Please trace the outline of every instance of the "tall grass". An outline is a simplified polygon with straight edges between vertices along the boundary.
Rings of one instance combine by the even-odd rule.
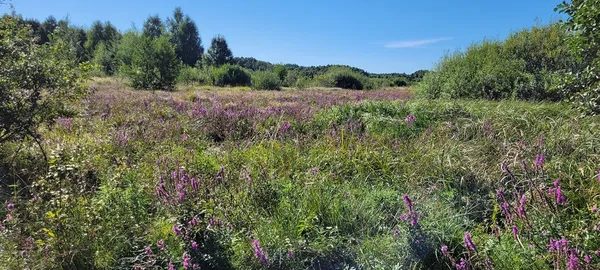
[[[600,234],[594,229],[600,218],[593,206],[599,204],[600,184],[598,177],[600,139],[596,137],[599,118],[579,118],[575,112],[561,104],[508,101],[456,101],[411,99],[404,91],[218,91],[155,93],[100,88],[98,92],[82,105],[81,114],[69,121],[62,120],[44,130],[44,147],[49,150],[50,169],[42,166],[32,142],[22,146],[3,144],[1,154],[3,192],[2,222],[0,263],[9,268],[113,269],[187,267],[232,269],[449,268],[463,267],[477,268],[520,269],[566,267],[574,255],[580,267],[599,267],[600,258],[593,253],[600,248]],[[562,254],[548,249],[551,238],[568,240],[568,248]],[[556,193],[548,193],[557,177],[566,202],[556,202]],[[521,195],[525,195],[526,219],[518,217]],[[465,245],[465,232],[469,232],[476,251]],[[540,154],[544,156],[543,168],[535,166]],[[510,205],[508,212],[502,212],[503,199]],[[497,189],[505,191],[502,200],[497,195]],[[512,226],[519,231],[514,237]]]

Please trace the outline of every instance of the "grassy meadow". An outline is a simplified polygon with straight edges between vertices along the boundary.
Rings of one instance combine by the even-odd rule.
[[[116,79],[93,79],[93,93],[78,103],[78,113],[55,121],[41,130],[47,163],[35,142],[1,144],[2,184],[0,195],[7,204],[0,211],[3,221],[0,236],[0,261],[5,269],[471,269],[563,269],[575,264],[580,269],[600,268],[600,175],[600,117],[582,117],[567,105],[547,102],[422,99],[414,96],[412,89],[401,88],[367,91],[332,89],[257,91],[241,88],[181,89],[175,92],[133,91]]]

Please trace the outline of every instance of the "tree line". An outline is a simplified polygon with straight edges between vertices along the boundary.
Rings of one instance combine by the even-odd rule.
[[[224,36],[218,35],[212,38],[209,49],[204,49],[197,25],[188,15],[184,14],[181,8],[176,8],[171,16],[163,20],[157,15],[149,16],[143,24],[141,31],[134,29],[122,32],[109,22],[96,21],[87,29],[70,24],[68,19],[58,20],[52,15],[42,22],[32,19],[24,19],[19,16],[20,22],[30,27],[38,44],[47,44],[56,39],[69,41],[78,62],[91,62],[94,67],[93,72],[94,76],[112,76],[117,75],[129,78],[133,87],[143,89],[172,89],[177,82],[222,85],[251,85],[256,88],[261,88],[266,85],[253,85],[251,79],[244,80],[245,76],[249,78],[259,71],[257,81],[267,78],[279,78],[276,89],[282,86],[325,86],[316,79],[332,70],[341,68],[351,72],[352,76],[373,79],[367,85],[373,88],[389,86],[404,86],[422,79],[425,69],[411,74],[399,73],[379,74],[369,73],[359,68],[339,65],[313,66],[307,67],[294,64],[275,64],[248,57],[234,57]],[[226,72],[233,81],[217,77]],[[244,74],[237,76],[235,72]],[[239,76],[242,81],[236,81]]]

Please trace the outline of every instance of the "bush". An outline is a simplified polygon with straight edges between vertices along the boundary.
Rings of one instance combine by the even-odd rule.
[[[273,72],[263,71],[258,71],[253,74],[252,79],[252,89],[261,90],[280,90],[282,83],[278,75]]]
[[[541,100],[559,100],[564,96],[554,91],[548,91],[550,82],[554,76],[570,71],[574,66],[574,59],[563,41],[568,34],[556,24],[533,28],[513,33],[504,41],[493,41],[487,40],[472,45],[464,52],[458,52],[444,56],[434,70],[425,76],[419,90],[426,96],[432,98],[471,98],[502,99],[511,98]]]
[[[248,72],[239,66],[230,64],[226,64],[218,68],[212,67],[211,70],[211,76],[212,84],[216,86],[251,86],[251,78]]]
[[[3,16],[0,21],[0,144],[6,141],[18,139],[29,136],[38,139],[37,127],[45,123],[49,123],[61,116],[69,115],[69,104],[79,98],[86,93],[86,88],[83,83],[85,72],[90,66],[76,64],[72,48],[59,39],[47,45],[38,45],[29,27],[19,23],[17,18],[10,16]]]
[[[346,68],[332,68],[324,74],[319,78],[321,86],[326,87],[336,87],[345,89],[362,90],[364,86],[362,80],[367,80],[363,76]]]
[[[201,84],[205,82],[205,78],[202,73],[200,69],[188,66],[184,66],[180,71],[177,80],[177,82],[185,84],[190,84],[192,85],[197,84]]]

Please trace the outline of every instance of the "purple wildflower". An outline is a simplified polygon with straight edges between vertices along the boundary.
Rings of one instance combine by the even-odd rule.
[[[259,240],[255,239],[253,240],[253,244],[255,255],[261,262],[261,263],[266,265],[269,264],[269,263],[266,256],[264,252],[260,246],[260,244]]]
[[[409,213],[412,213],[413,211],[413,206],[412,202],[406,193],[402,197],[405,203],[409,210]]]
[[[596,250],[594,253],[595,255],[600,257],[600,250]]]
[[[8,203],[7,206],[8,211],[13,212],[14,208],[14,204],[12,203]]]
[[[195,191],[193,192],[197,192],[199,188],[199,185],[197,180],[195,177],[191,179],[191,183],[192,189]]]
[[[535,166],[536,170],[542,170],[545,162],[545,159],[543,154],[538,154],[537,156],[536,154]]]
[[[199,269],[200,268],[198,264],[193,264],[192,267],[193,270]]]
[[[406,221],[407,220],[407,216],[403,214],[403,215],[400,216],[400,218],[402,221]]]
[[[183,268],[185,269],[189,269],[191,265],[191,260],[190,256],[186,253],[184,253],[183,256]]]
[[[466,248],[471,250],[477,252],[477,249],[475,244],[473,243],[469,232],[465,232],[464,237],[464,244]]]
[[[396,228],[398,227],[394,228],[393,232],[393,236],[400,236],[400,233],[398,228]]]
[[[444,244],[441,248],[441,251],[444,256],[449,257],[450,257],[450,255],[448,251],[448,247],[445,245]]]
[[[514,225],[513,224],[512,229],[513,237],[516,239],[518,239],[518,227]]]
[[[168,265],[168,269],[171,270],[175,270],[173,263],[170,261]]]
[[[468,267],[467,263],[464,258],[461,258],[459,264],[456,264],[456,269],[459,270],[467,270],[468,268]]]
[[[284,134],[285,133],[290,129],[291,125],[291,123],[286,121],[284,121],[281,126],[280,129],[280,133]]]
[[[525,206],[526,200],[526,196],[527,195],[523,194],[519,202],[519,208],[518,206],[517,212],[519,216],[520,217],[524,219],[526,216]]]
[[[182,234],[181,229],[179,225],[173,225],[173,228],[172,228],[176,235],[180,237],[182,236]]]
[[[318,174],[319,170],[319,168],[316,167],[312,168],[313,175],[314,173],[315,175]]]
[[[159,240],[158,242],[157,240],[157,246],[161,248],[164,248],[165,246],[165,244],[163,240]]]
[[[151,246],[150,248],[149,246],[145,248],[145,251],[148,256],[151,256],[152,255],[152,251]]]
[[[585,261],[588,265],[589,264],[592,262],[592,258],[588,253],[585,257]]]
[[[405,118],[405,123],[409,126],[413,125],[415,123],[416,119],[415,115],[411,113]]]
[[[293,259],[294,256],[292,251],[288,251],[287,254],[287,258],[289,259]]]
[[[568,268],[566,269],[572,270],[579,269],[579,260],[577,257],[576,252],[572,251],[571,252],[569,256]]]
[[[195,241],[191,243],[191,247],[193,250],[197,250],[198,248],[198,246],[197,241],[196,243]]]

